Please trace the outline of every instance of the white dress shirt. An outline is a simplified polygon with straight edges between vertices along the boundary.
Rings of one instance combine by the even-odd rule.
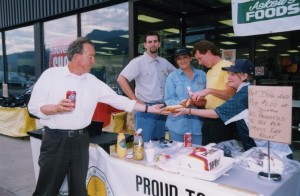
[[[30,113],[40,118],[40,122],[42,126],[47,126],[53,129],[68,129],[70,130],[81,129],[89,125],[95,110],[97,103],[100,102],[108,104],[118,109],[128,111],[132,111],[136,103],[136,101],[128,99],[128,98],[117,94],[106,84],[90,73],[86,73],[80,76],[73,74],[69,71],[68,66],[63,67],[55,67],[47,69],[40,77],[34,86],[28,106],[28,109]],[[62,99],[66,98],[66,94],[67,90],[76,91],[76,106],[72,112],[60,113],[52,115],[45,115],[39,110],[42,106],[50,104],[58,104]]]

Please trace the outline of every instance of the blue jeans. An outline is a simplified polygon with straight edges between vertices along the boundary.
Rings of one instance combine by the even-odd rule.
[[[161,115],[149,113],[139,112],[135,112],[134,114],[135,130],[139,129],[137,128],[142,128],[142,137],[145,143],[153,139],[165,138],[165,125],[167,116],[165,115]]]

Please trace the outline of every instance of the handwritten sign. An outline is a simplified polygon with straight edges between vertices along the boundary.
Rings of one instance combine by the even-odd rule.
[[[275,87],[271,86],[250,86],[248,99],[249,99],[249,131],[250,137],[258,139],[273,141],[290,144],[291,142],[291,125],[292,117],[291,119],[292,111],[292,87],[285,87],[279,86]]]

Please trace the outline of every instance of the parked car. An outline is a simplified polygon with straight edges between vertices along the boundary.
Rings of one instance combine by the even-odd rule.
[[[26,87],[27,83],[27,79],[23,76],[15,72],[8,72],[8,84],[17,85],[17,86]],[[4,80],[4,76],[3,71],[0,71],[0,82],[2,83]]]

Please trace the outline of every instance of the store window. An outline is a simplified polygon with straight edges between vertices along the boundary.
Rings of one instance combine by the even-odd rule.
[[[223,51],[227,54],[231,53],[233,55],[225,57],[229,60],[235,60],[235,58],[249,58],[249,52],[250,38],[238,38],[233,36],[233,31],[231,19],[231,13],[230,9],[226,9],[224,8],[222,12],[217,12],[207,11],[208,6],[214,7],[213,2],[209,1],[195,5],[191,3],[183,2],[178,2],[178,4],[169,4],[165,1],[161,1],[162,6],[153,5],[142,2],[138,2],[135,4],[137,9],[137,22],[136,29],[139,43],[141,47],[138,47],[138,53],[140,54],[142,50],[142,36],[148,31],[158,31],[161,35],[161,46],[160,55],[166,58],[176,66],[173,58],[174,50],[179,47],[184,46],[192,50],[195,43],[205,39],[213,42]],[[194,58],[191,64],[197,68],[206,71],[206,68],[198,63]]]
[[[289,32],[285,32],[274,34],[256,36],[256,46],[255,53],[256,65],[259,66],[260,71],[258,77],[258,84],[262,85],[285,86],[293,86],[293,100],[300,100],[300,69],[299,65],[300,61],[300,40],[299,36],[300,31],[291,31]]]
[[[300,58],[300,39],[299,35],[300,31],[294,31],[271,34],[239,37],[234,34],[232,23],[232,16],[230,2],[212,1],[202,1],[197,4],[179,0],[178,4],[173,4],[166,0],[157,2],[156,0],[151,0],[155,3],[141,1],[137,1],[135,5],[137,12],[136,20],[137,22],[136,28],[138,45],[136,55],[141,54],[143,50],[142,43],[142,38],[145,33],[152,30],[159,31],[162,36],[162,45],[160,54],[174,64],[172,57],[172,49],[184,45],[192,49],[196,42],[206,39],[216,44],[221,50],[224,58],[228,60],[233,61],[238,58],[246,58],[252,60],[256,67],[256,84],[260,85],[293,86],[293,100],[300,100],[300,72],[299,68]],[[204,66],[200,65],[194,60],[191,65],[201,69],[206,70]],[[173,30],[173,34],[169,32],[165,30]]]
[[[95,76],[107,84],[119,94],[123,93],[122,92],[117,83],[116,80],[119,74],[122,69],[128,62],[128,43],[129,45],[128,37],[128,2],[120,4],[87,12],[81,14],[81,26],[82,36],[87,37],[92,40],[94,44],[96,53],[96,63],[91,71]]]
[[[44,69],[46,69],[50,67],[57,67],[66,66],[68,62],[67,58],[66,53],[69,43],[75,39],[76,39],[77,35],[77,23],[76,16],[74,15],[72,16],[66,17],[50,21],[44,23],[44,34],[45,56],[45,65]]]
[[[161,45],[159,51],[159,55],[165,58],[175,65],[173,56],[175,49],[182,45],[180,35],[181,27],[180,20],[180,16],[176,15],[172,15],[172,14],[159,9],[155,9],[149,8],[145,6],[140,5],[136,2],[137,12],[136,18],[137,24],[135,24],[137,39],[137,46],[135,46],[136,50],[137,50],[135,54],[136,56],[144,53],[144,46],[143,48],[144,42],[145,34],[150,31],[156,31],[160,35],[160,39]]]
[[[3,53],[2,49],[3,45],[2,47],[2,41],[1,36],[2,38],[2,34],[0,31],[0,71],[4,72],[2,71],[4,70],[3,61]],[[1,73],[0,76],[2,75]]]
[[[35,79],[35,66],[37,66],[35,63],[34,40],[33,26],[29,26],[21,28],[12,30],[6,32],[5,39],[6,50],[7,58],[8,71],[7,75],[8,87],[8,91],[10,95],[18,95],[23,93],[25,89],[29,87],[30,81]]]
[[[0,31],[0,79],[1,85],[0,83],[0,88],[1,92],[0,90],[1,95],[3,95],[2,84],[4,80],[4,73],[3,58],[2,43],[2,38],[1,40],[2,36],[2,34]]]

